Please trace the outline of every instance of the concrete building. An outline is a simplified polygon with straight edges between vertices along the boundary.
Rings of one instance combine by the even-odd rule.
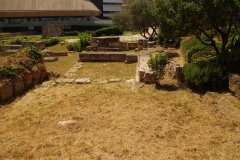
[[[102,15],[102,11],[97,7],[91,1],[87,0],[0,0],[0,28],[11,27],[27,27],[32,28],[40,26],[44,26],[48,24],[57,24],[67,26],[107,26],[112,25],[110,21],[102,21],[96,18],[96,16]]]
[[[119,12],[123,10],[122,9],[123,0],[91,0],[91,2],[95,4],[101,11],[103,13],[98,17],[103,18],[110,18],[110,14],[115,12]]]

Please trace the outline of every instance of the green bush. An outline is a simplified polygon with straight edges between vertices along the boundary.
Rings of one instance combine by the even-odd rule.
[[[195,62],[196,61],[195,58],[203,57],[206,56],[211,55],[209,56],[214,56],[213,48],[210,46],[203,45],[196,37],[190,37],[190,38],[186,40],[181,43],[181,48],[180,48],[183,53],[184,53],[186,61],[189,63]]]
[[[72,44],[72,45],[74,49],[74,51],[81,51],[80,48],[80,44],[79,40],[73,43]]]
[[[0,79],[3,78],[9,78],[13,77],[17,74],[18,70],[19,69],[15,66],[5,66],[7,67],[0,68]]]
[[[0,40],[0,52],[4,52],[7,51],[8,48],[6,46],[4,42],[5,41]]]
[[[86,33],[92,36],[92,37],[96,37],[96,31],[85,31],[85,33]]]
[[[80,47],[80,51],[84,50],[85,48],[91,44],[91,38],[92,36],[91,35],[87,33],[82,33],[84,34],[80,34],[79,37]]]
[[[77,31],[70,31],[68,32],[64,32],[64,35],[67,36],[78,36],[79,32]]]
[[[97,37],[104,35],[108,36],[115,35],[122,35],[123,33],[123,31],[121,31],[116,27],[108,27],[104,28],[97,30],[95,34],[96,34]]]
[[[41,62],[42,61],[42,57],[44,54],[45,53],[41,51],[37,48],[33,46],[32,46],[25,48],[26,53],[27,52],[28,57],[29,57],[35,61],[36,62]]]
[[[166,65],[168,60],[168,56],[166,55],[159,54],[155,56],[150,58],[147,63],[150,69],[151,68],[153,70],[154,82],[155,80],[156,84],[159,84],[159,80],[162,80],[164,75],[165,74],[164,69]]]
[[[14,45],[20,45],[22,43],[23,39],[22,37],[18,36],[17,35],[14,39],[10,40],[9,44]]]
[[[57,44],[61,41],[59,38],[49,38],[51,39],[47,39],[43,40],[45,47],[49,47]]]
[[[217,89],[217,87],[221,87],[222,83],[223,84],[227,77],[226,75],[226,71],[224,67],[217,65],[213,63],[205,63],[204,65],[202,64],[189,63],[189,64],[184,65],[183,70],[182,69],[184,77],[187,82],[191,82],[193,84],[197,86],[201,86],[204,84],[209,84],[212,89]]]

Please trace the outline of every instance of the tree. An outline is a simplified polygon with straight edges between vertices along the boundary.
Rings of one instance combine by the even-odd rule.
[[[202,44],[211,45],[219,58],[226,52],[227,48],[230,49],[235,45],[233,43],[229,43],[229,41],[236,41],[240,34],[239,30],[240,18],[240,4],[239,0],[156,0],[156,4],[158,17],[159,27],[164,37],[171,37],[184,35],[188,34],[192,34],[196,36],[200,40]],[[217,33],[220,36],[222,41],[220,49],[217,45],[215,39]]]
[[[140,34],[144,37],[150,40],[153,40],[157,34],[157,30],[156,32],[157,26],[157,21],[155,13],[155,2],[152,0],[128,0],[127,5],[123,10],[122,12],[111,14],[111,18],[113,22],[119,29],[123,30],[127,30],[140,31]]]

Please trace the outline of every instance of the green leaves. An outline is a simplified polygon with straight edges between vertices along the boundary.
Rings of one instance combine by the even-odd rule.
[[[148,62],[147,63],[150,69],[151,68],[153,71],[154,79],[156,82],[157,83],[160,81],[158,80],[162,80],[164,75],[165,74],[164,69],[167,64],[168,59],[167,55],[165,55],[159,54],[155,56],[150,58]]]
[[[7,67],[0,68],[0,78],[9,78],[13,77],[17,74],[18,68],[15,66],[5,66]]]

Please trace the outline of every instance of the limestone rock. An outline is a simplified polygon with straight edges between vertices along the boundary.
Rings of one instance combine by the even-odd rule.
[[[18,75],[14,78],[12,80],[13,94],[13,95],[17,95],[23,93],[23,92],[25,89],[24,81],[23,78],[23,74],[19,74],[21,75]]]
[[[75,80],[75,83],[78,84],[87,84],[91,83],[91,82],[90,78],[79,78]]]
[[[28,89],[31,87],[32,87],[33,83],[33,78],[31,72],[29,70],[25,70],[23,73],[23,77],[25,88]]]
[[[240,98],[240,75],[238,74],[234,74],[230,73],[229,76],[229,88],[234,94],[239,100]]]
[[[5,81],[1,81],[0,84],[0,102],[3,102],[11,98],[12,98],[13,95],[12,90],[12,83],[8,80],[3,80]]]
[[[65,120],[67,121],[62,121],[58,122],[58,125],[62,126],[75,123],[78,121],[75,120]]]
[[[119,78],[115,78],[117,79],[109,79],[109,82],[119,82],[123,79]]]

